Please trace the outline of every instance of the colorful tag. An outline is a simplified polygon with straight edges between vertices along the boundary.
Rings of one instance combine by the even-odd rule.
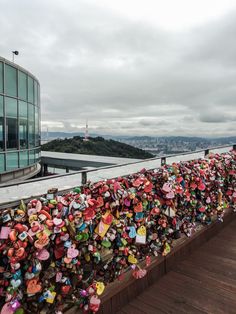
[[[103,238],[106,234],[111,224],[114,217],[109,213],[111,212],[106,212],[105,215],[102,216],[103,221],[101,220],[95,229],[95,233],[96,233],[101,237]],[[110,224],[107,224],[103,222],[104,220],[107,221],[109,221]]]
[[[136,243],[142,244],[146,244],[146,227],[144,226],[140,226],[137,231],[136,239]]]
[[[11,228],[9,227],[4,227],[4,225],[1,229],[0,235],[0,239],[8,239],[8,236],[11,230]]]
[[[56,294],[56,292],[50,292],[46,300],[46,302],[52,304],[54,301]]]

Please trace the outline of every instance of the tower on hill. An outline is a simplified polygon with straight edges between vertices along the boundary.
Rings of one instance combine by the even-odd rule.
[[[84,137],[83,141],[86,141],[84,142],[89,141],[88,125],[88,120],[86,120],[85,136]]]

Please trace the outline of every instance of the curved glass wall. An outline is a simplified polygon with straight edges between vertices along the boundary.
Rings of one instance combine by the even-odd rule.
[[[0,57],[0,173],[30,166],[38,162],[40,158],[40,86],[38,80],[30,73],[18,66]]]

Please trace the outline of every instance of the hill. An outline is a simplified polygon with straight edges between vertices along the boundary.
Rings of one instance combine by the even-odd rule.
[[[90,138],[89,141],[83,141],[83,137],[79,136],[75,136],[72,138],[60,139],[56,139],[43,145],[42,146],[42,150],[68,153],[72,153],[94,155],[131,158],[144,159],[153,157],[153,155],[141,149],[133,147],[133,146],[110,139],[106,140],[102,137],[98,137]]]

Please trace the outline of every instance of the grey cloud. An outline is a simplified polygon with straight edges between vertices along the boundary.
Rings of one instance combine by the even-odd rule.
[[[12,49],[17,49],[21,52],[16,61],[36,75],[41,82],[42,110],[42,121],[48,121],[49,128],[56,129],[55,123],[58,122],[58,128],[70,131],[82,128],[88,117],[90,127],[98,132],[119,134],[171,135],[209,135],[213,126],[217,134],[231,135],[236,131],[231,123],[235,120],[236,79],[235,60],[236,47],[234,36],[236,29],[236,11],[215,21],[184,32],[168,32],[148,24],[133,22],[97,4],[93,4],[89,1],[63,1],[53,1],[2,0],[0,16],[1,55],[10,58]]]

